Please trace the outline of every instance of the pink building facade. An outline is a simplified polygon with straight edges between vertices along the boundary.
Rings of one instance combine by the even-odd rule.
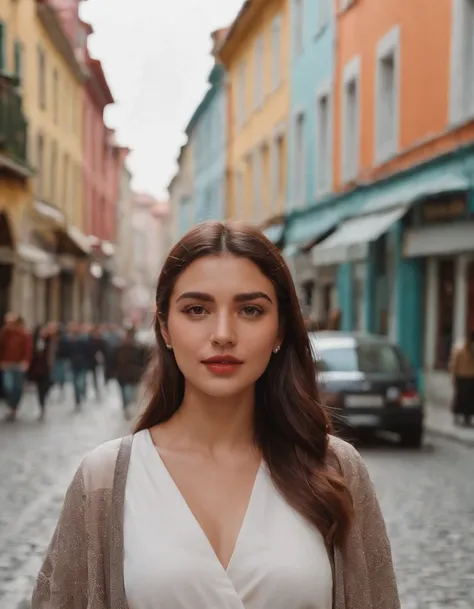
[[[91,57],[88,50],[88,36],[93,33],[92,27],[79,18],[79,0],[49,0],[56,10],[61,19],[64,30],[73,42],[77,58],[88,74],[83,93],[83,226],[93,248],[93,253],[90,261],[89,296],[89,318],[95,321],[106,321],[117,316],[113,311],[113,303],[116,297],[114,285],[114,246],[117,236],[117,209],[120,192],[120,181],[129,150],[117,144],[114,131],[104,124],[104,109],[115,102],[106,79],[100,60]]]

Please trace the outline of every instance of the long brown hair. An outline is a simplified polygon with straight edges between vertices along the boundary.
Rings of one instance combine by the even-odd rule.
[[[167,349],[160,331],[160,323],[167,324],[170,298],[177,278],[183,270],[198,258],[226,252],[250,260],[272,281],[277,294],[280,320],[285,333],[280,351],[272,357],[266,370],[256,384],[255,436],[275,484],[290,504],[318,528],[328,543],[344,538],[349,528],[353,511],[351,498],[342,476],[327,464],[328,440],[331,426],[327,413],[321,404],[310,343],[292,279],[284,260],[275,246],[258,230],[235,223],[205,222],[189,231],[171,251],[160,274],[156,294],[157,312],[155,322],[157,349],[149,373],[151,397],[136,426],[135,433],[169,420],[181,405],[184,394],[184,379],[172,353]]]

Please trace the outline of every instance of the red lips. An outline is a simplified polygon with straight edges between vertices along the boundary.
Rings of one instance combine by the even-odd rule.
[[[220,376],[224,376],[231,375],[237,371],[239,367],[243,362],[235,357],[228,355],[220,355],[208,358],[202,362],[213,374]]]
[[[244,363],[242,361],[230,355],[217,355],[206,359],[201,363],[208,364],[232,364],[236,365]]]

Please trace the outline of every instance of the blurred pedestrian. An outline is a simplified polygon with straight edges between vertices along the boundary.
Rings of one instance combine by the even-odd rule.
[[[115,376],[120,388],[122,400],[122,404],[125,417],[128,418],[130,413],[130,407],[136,398],[137,388],[140,382],[145,366],[143,349],[135,341],[134,329],[129,329],[126,333],[124,338],[122,344],[117,347],[115,358]]]
[[[71,323],[68,327],[70,355],[70,364],[71,368],[74,393],[74,397],[76,410],[79,410],[86,397],[87,385],[87,377],[89,354],[89,350],[88,337],[83,330],[82,326],[77,323]]]
[[[3,384],[5,401],[10,410],[7,420],[12,421],[16,419],[18,407],[22,398],[25,380],[25,376],[29,367],[32,351],[32,343],[30,334],[26,331],[23,318],[11,314],[7,319],[4,327],[0,333],[0,365],[3,371]]]
[[[457,426],[462,422],[467,426],[471,426],[474,415],[474,331],[471,331],[469,335],[462,345],[454,346],[452,353],[449,367],[453,379],[454,393],[452,408],[454,417],[454,421]]]
[[[52,336],[47,326],[40,326],[35,331],[33,338],[33,347],[31,363],[28,373],[28,377],[36,386],[40,408],[40,420],[44,420],[46,412],[46,403],[48,395],[52,385],[52,372],[54,364],[53,359],[54,356]]]
[[[70,364],[71,352],[70,337],[64,324],[58,324],[55,337],[55,361],[53,375],[54,383],[59,387],[59,399],[64,401],[65,393],[65,385],[67,381],[70,370]]]
[[[99,401],[101,396],[100,387],[100,364],[104,362],[105,356],[105,343],[100,330],[99,326],[92,326],[87,329],[89,338],[88,343],[88,369],[91,374],[96,400]]]

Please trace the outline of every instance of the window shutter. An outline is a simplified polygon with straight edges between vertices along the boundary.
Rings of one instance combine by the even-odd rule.
[[[14,44],[14,73],[18,80],[20,85],[22,84],[23,76],[23,47],[20,41],[16,40]]]
[[[4,23],[0,21],[0,72],[4,71],[6,67],[6,27]]]

